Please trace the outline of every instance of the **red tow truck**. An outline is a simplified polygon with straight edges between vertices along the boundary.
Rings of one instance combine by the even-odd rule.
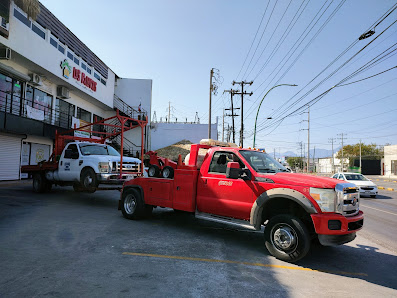
[[[160,177],[139,177],[124,183],[119,206],[124,217],[128,219],[139,219],[148,216],[154,207],[166,207],[194,213],[196,217],[217,222],[233,224],[257,230],[264,226],[265,245],[270,253],[277,258],[289,262],[294,262],[304,257],[310,249],[311,241],[316,237],[322,245],[339,245],[352,241],[363,225],[363,212],[359,210],[359,189],[353,184],[334,179],[290,172],[265,152],[259,150],[228,147],[222,147],[195,144],[191,146],[190,158],[187,164],[183,164],[180,158],[173,172],[172,179]],[[197,164],[198,153],[200,149],[208,149],[201,166]]]

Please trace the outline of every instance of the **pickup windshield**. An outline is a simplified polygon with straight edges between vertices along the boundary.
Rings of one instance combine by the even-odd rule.
[[[79,144],[80,150],[83,156],[84,155],[105,155],[118,156],[120,155],[113,147],[104,145],[96,144]]]
[[[287,169],[282,165],[266,153],[258,151],[252,151],[240,150],[240,153],[255,171],[259,173],[270,173],[285,172],[289,172],[289,170]]]

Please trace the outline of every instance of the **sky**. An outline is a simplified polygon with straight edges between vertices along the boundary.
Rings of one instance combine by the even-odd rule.
[[[373,143],[378,145],[397,144],[397,67],[397,45],[397,9],[378,24],[384,14],[397,3],[391,0],[328,0],[259,0],[239,1],[234,0],[200,1],[172,0],[134,1],[75,0],[61,1],[40,1],[121,78],[153,79],[152,112],[156,111],[157,120],[164,119],[171,105],[172,121],[194,121],[197,112],[201,123],[208,123],[210,71],[214,67],[217,78],[218,92],[212,98],[212,124],[218,119],[219,138],[222,139],[222,118],[224,110],[231,105],[230,95],[223,90],[238,89],[237,85],[232,86],[233,81],[253,81],[253,85],[246,85],[243,89],[254,94],[244,97],[244,147],[253,146],[254,124],[260,101],[264,99],[257,118],[256,148],[265,148],[267,152],[283,152],[290,151],[300,154],[300,141],[307,151],[308,136],[308,116],[310,117],[310,149],[331,149],[331,138],[335,148],[340,147],[342,135],[344,144]],[[235,118],[237,143],[241,124],[240,116]],[[373,28],[375,33],[366,39],[358,40],[361,35]],[[241,107],[241,95],[234,95],[234,107]],[[277,86],[262,98],[271,88],[280,84],[295,84],[299,86]],[[231,117],[225,117],[225,123],[231,125]]]

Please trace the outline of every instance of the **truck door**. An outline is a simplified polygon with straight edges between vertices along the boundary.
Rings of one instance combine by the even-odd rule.
[[[79,162],[80,154],[76,144],[69,144],[65,149],[62,154],[59,163],[59,177],[60,177],[62,181],[72,181],[79,180],[80,178],[80,169]]]
[[[244,163],[234,153],[223,151],[216,151],[213,156],[209,167],[203,171],[198,180],[197,191],[197,207],[198,211],[212,214],[241,219],[249,219],[250,213],[254,198],[253,191],[253,182],[241,179],[232,179],[226,178],[226,173],[227,163],[231,161],[236,161],[240,163],[240,167],[245,167]]]

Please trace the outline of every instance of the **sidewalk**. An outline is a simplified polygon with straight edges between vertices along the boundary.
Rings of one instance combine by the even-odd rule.
[[[4,181],[0,181],[0,189],[1,187],[18,186],[27,185],[32,184],[32,179],[25,179],[21,180],[14,180]]]

